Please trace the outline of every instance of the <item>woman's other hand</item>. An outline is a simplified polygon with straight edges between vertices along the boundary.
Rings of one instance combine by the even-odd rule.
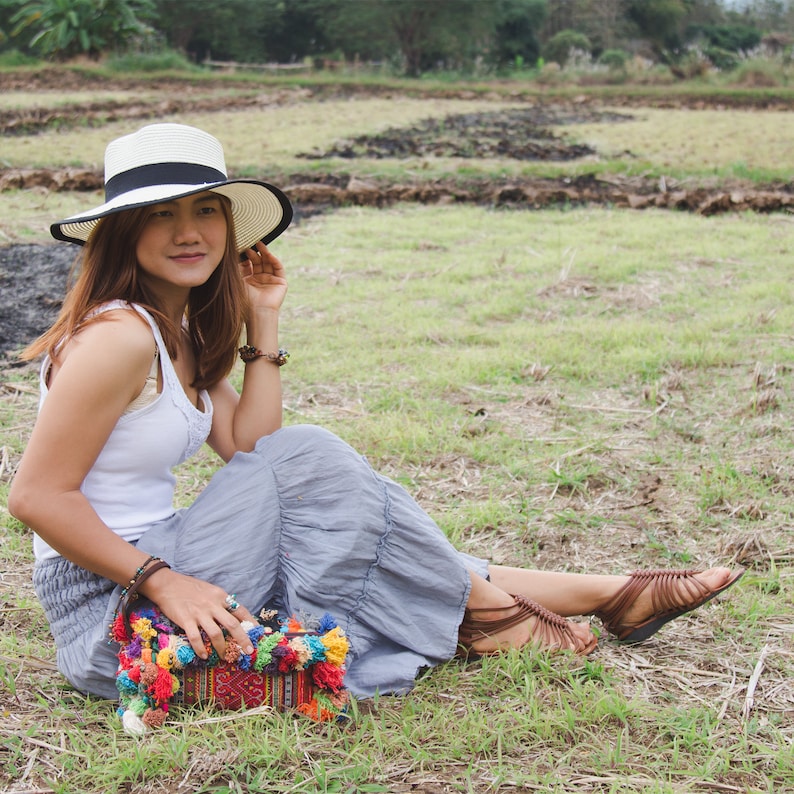
[[[247,249],[244,253],[248,258],[241,263],[242,274],[248,289],[248,296],[251,309],[264,309],[279,310],[285,298],[287,290],[287,282],[283,265],[277,257],[270,252],[264,243],[258,242],[254,247]]]

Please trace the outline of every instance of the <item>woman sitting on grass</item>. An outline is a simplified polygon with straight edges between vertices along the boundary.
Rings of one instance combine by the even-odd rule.
[[[374,472],[360,455],[333,434],[313,425],[282,427],[281,367],[289,355],[278,346],[279,311],[288,288],[283,265],[265,246],[288,226],[293,210],[281,191],[260,181],[228,179],[220,142],[200,130],[176,124],[154,124],[110,143],[105,154],[106,203],[51,226],[55,238],[84,245],[80,269],[56,323],[23,353],[28,360],[42,354],[40,413],[9,493],[9,511],[35,531],[34,583],[56,641],[58,666],[75,688],[104,697],[115,697],[116,652],[107,639],[120,589],[131,582],[185,633],[197,655],[206,659],[205,636],[222,657],[227,636],[251,653],[251,641],[241,625],[267,603],[289,613],[333,614],[350,641],[346,685],[355,696],[409,691],[419,670],[459,655],[486,654],[527,645],[588,655],[597,645],[589,624],[569,621],[567,616],[596,615],[617,639],[636,643],[652,635],[667,621],[692,610],[733,584],[741,574],[722,567],[701,571],[648,571],[627,576],[556,573],[497,566],[455,550],[441,531],[400,486]],[[206,441],[225,462],[190,508],[173,509],[174,467],[194,454]],[[228,380],[244,331],[248,342],[239,349],[246,370],[239,396]]]

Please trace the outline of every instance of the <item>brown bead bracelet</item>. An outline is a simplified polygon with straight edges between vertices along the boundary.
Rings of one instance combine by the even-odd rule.
[[[124,616],[125,624],[129,635],[132,636],[132,630],[129,624],[129,611],[131,603],[138,598],[138,590],[143,583],[153,574],[163,568],[170,568],[171,566],[159,557],[152,555],[137,569],[127,585],[121,591],[119,601],[115,613],[116,617],[120,614]]]
[[[289,352],[281,347],[277,353],[269,352],[264,352],[251,345],[243,345],[238,351],[243,362],[247,364],[259,358],[264,358],[274,363],[279,367],[287,363],[290,356]]]

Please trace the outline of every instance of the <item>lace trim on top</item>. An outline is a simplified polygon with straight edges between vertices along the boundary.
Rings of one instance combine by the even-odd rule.
[[[206,389],[199,392],[199,398],[204,410],[198,409],[189,399],[183,389],[169,356],[159,329],[153,317],[144,309],[136,304],[118,302],[119,307],[131,307],[147,320],[152,330],[158,350],[163,378],[163,392],[161,396],[169,395],[172,402],[184,416],[187,423],[189,440],[180,462],[186,460],[196,453],[207,439],[211,428],[213,413],[212,402]],[[113,304],[108,304],[109,308],[114,308]]]

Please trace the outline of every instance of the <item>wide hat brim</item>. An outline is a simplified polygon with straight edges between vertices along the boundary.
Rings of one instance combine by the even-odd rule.
[[[264,182],[243,179],[200,184],[151,185],[128,191],[89,211],[72,216],[51,225],[50,232],[55,239],[82,245],[86,242],[99,221],[106,216],[122,211],[156,204],[208,191],[216,192],[229,198],[232,208],[237,248],[241,251],[252,246],[260,240],[267,244],[279,236],[289,225],[294,214],[290,201],[283,192],[274,186]]]

